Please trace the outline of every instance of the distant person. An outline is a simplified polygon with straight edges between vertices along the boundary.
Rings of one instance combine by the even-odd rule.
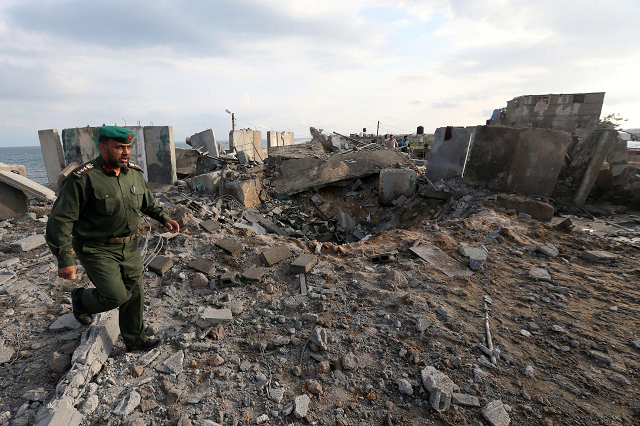
[[[410,142],[408,138],[408,135],[405,135],[401,141],[399,143],[400,151],[405,153],[410,151]]]
[[[390,138],[385,141],[386,150],[387,149],[397,149],[398,145],[394,135],[391,135]]]

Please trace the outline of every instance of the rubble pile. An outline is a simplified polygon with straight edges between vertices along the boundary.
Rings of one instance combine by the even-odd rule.
[[[51,202],[31,200],[27,214],[0,222],[0,409],[0,424],[127,424],[227,425],[250,424],[546,424],[634,424],[640,420],[640,338],[638,334],[640,217],[633,209],[607,204],[574,205],[544,196],[518,195],[469,184],[462,176],[435,177],[400,153],[357,144],[342,136],[327,138],[318,130],[312,143],[271,148],[267,163],[218,155],[205,167],[197,166],[203,154],[182,156],[195,162],[173,186],[155,187],[156,195],[182,227],[180,234],[171,234],[151,219],[142,224],[138,233],[143,250],[147,332],[166,342],[148,353],[127,353],[118,333],[115,311],[96,316],[91,327],[80,326],[71,315],[70,289],[91,284],[80,266],[76,282],[56,278],[56,265],[42,238]],[[454,129],[459,142],[471,135]]]

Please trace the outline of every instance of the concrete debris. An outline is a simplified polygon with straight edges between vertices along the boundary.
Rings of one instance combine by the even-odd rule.
[[[225,239],[218,240],[215,244],[227,253],[232,256],[236,256],[240,254],[244,250],[244,246],[236,241],[229,238],[223,238]]]
[[[598,250],[586,250],[581,253],[580,257],[591,262],[602,263],[608,263],[616,261],[619,257],[609,252]]]
[[[215,264],[211,261],[201,257],[199,257],[189,262],[188,266],[194,269],[199,272],[201,272],[210,277],[215,277]]]
[[[448,376],[431,366],[426,366],[421,372],[421,378],[423,386],[430,394],[429,402],[434,409],[439,412],[446,412],[450,406],[452,398],[452,394],[460,388],[448,377]]]
[[[482,414],[486,421],[492,426],[507,426],[511,423],[509,415],[506,410],[504,404],[499,400],[493,400],[486,405],[482,410]]]
[[[154,257],[151,261],[147,266],[149,270],[161,276],[168,272],[173,266],[173,260],[167,256],[163,256],[159,255],[159,256]]]
[[[54,331],[61,331],[74,330],[83,326],[77,321],[72,313],[68,313],[56,319],[54,323],[49,326],[49,330]]]
[[[453,392],[452,395],[452,403],[462,406],[467,407],[480,407],[479,399],[476,396],[460,393]]]
[[[307,254],[302,254],[291,263],[291,272],[296,274],[305,273],[309,273],[318,262],[318,257],[313,255]]]
[[[294,403],[294,413],[295,417],[299,419],[307,417],[309,407],[310,399],[306,394],[295,396]]]
[[[184,351],[177,351],[168,358],[163,362],[155,367],[159,371],[165,373],[177,375],[183,372],[184,368],[183,364],[185,356]]]
[[[263,262],[266,266],[272,266],[292,256],[292,254],[288,246],[283,244],[278,246],[272,247],[265,250],[261,253],[261,258]]]
[[[122,417],[127,416],[132,413],[135,409],[141,402],[141,395],[137,391],[133,390],[127,395],[122,399],[118,406],[114,409],[113,414]]]
[[[230,323],[233,319],[233,315],[231,310],[227,308],[223,309],[216,309],[209,307],[204,307],[206,308],[201,308],[195,318],[194,323],[203,329],[221,324],[223,325]]]
[[[528,275],[530,277],[536,280],[546,282],[551,282],[552,280],[550,275],[546,269],[534,267],[529,270]]]
[[[22,239],[11,244],[10,246],[13,252],[18,253],[26,252],[42,246],[46,244],[45,237],[41,234],[37,234]]]
[[[0,182],[22,191],[36,198],[51,202],[55,201],[56,197],[55,192],[21,175],[4,170],[0,170]]]
[[[464,277],[472,275],[472,272],[462,266],[454,259],[435,246],[427,245],[422,245],[415,247],[411,247],[409,250],[431,265],[433,267],[451,278],[460,277]]]

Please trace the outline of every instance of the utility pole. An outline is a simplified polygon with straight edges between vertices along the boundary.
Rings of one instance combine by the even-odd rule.
[[[231,114],[232,120],[232,130],[235,131],[235,114],[233,113]]]
[[[378,121],[377,123],[376,140],[376,144],[379,140],[379,129],[380,121]]]

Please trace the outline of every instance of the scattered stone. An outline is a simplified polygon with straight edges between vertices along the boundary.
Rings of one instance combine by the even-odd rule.
[[[467,394],[457,393],[453,392],[452,395],[452,403],[462,406],[469,407],[480,407],[479,399],[475,396]]]
[[[571,230],[572,229],[574,225],[571,219],[567,218],[552,227],[554,228],[554,229],[567,232]]]
[[[296,274],[303,273],[309,273],[318,262],[318,257],[313,255],[307,254],[302,254],[296,259],[291,263],[291,272]]]
[[[142,376],[144,369],[145,368],[140,365],[133,365],[131,369],[131,375],[136,378]]]
[[[226,272],[222,274],[221,273],[219,280],[219,287],[221,288],[234,287],[239,285],[238,274],[235,272]]]
[[[504,405],[501,400],[493,400],[486,405],[482,410],[482,414],[485,419],[490,425],[495,426],[508,426],[510,423],[510,418],[506,410]]]
[[[144,413],[148,411],[152,410],[157,407],[157,403],[153,400],[147,399],[141,401],[140,406],[142,412]]]
[[[432,366],[426,366],[421,372],[422,383],[425,389],[430,392],[430,404],[437,412],[444,412],[450,407],[452,395],[453,392],[459,390],[459,388],[449,377]]]
[[[400,393],[408,395],[412,395],[413,393],[413,387],[408,379],[398,379],[396,382]]]
[[[449,314],[448,313],[443,306],[438,306],[436,310],[436,313],[445,319],[447,318]]]
[[[534,369],[531,365],[527,365],[523,371],[523,373],[526,377],[533,378],[535,373],[534,370]]]
[[[17,258],[11,258],[4,261],[0,262],[0,268],[7,268],[16,264],[20,263],[20,260]],[[3,283],[1,282],[0,282],[1,285]]]
[[[224,238],[218,241],[214,244],[232,256],[236,256],[242,253],[245,247],[240,243],[230,238]]]
[[[531,337],[532,334],[527,330],[525,329],[521,329],[519,333],[525,337]]]
[[[355,370],[358,364],[358,360],[353,352],[349,352],[343,356],[342,361],[342,365],[343,369],[348,370]]]
[[[174,387],[170,389],[167,393],[166,397],[166,401],[165,401],[167,405],[172,405],[176,404],[179,400],[183,392],[179,389]]]
[[[592,350],[588,352],[590,356],[597,360],[598,361],[607,364],[612,364],[613,362],[612,358],[611,358],[602,352],[594,350]]]
[[[206,275],[200,272],[198,272],[193,275],[192,279],[191,284],[193,288],[203,288],[208,287],[209,283],[209,280]]]
[[[214,367],[218,367],[224,364],[227,361],[219,354],[214,354],[207,362],[210,366]]]
[[[42,246],[46,244],[44,235],[40,234],[36,234],[22,239],[10,244],[10,247],[13,252],[18,253],[26,252]]]
[[[267,271],[263,268],[252,267],[243,271],[241,275],[244,280],[251,282],[260,282]]]
[[[42,389],[36,389],[25,392],[22,396],[23,398],[29,401],[35,401],[42,402],[46,401],[48,393],[48,392]]]
[[[486,380],[487,376],[485,372],[482,369],[478,368],[474,368],[473,370],[474,378],[474,382],[477,383],[482,383]]]
[[[81,409],[82,413],[87,414],[93,413],[98,407],[99,403],[99,399],[97,395],[93,394],[87,398]]]
[[[133,390],[126,396],[123,399],[113,412],[113,414],[124,417],[132,413],[135,408],[140,404],[141,400],[141,395],[137,391]]]
[[[310,402],[310,398],[304,394],[295,397],[294,404],[294,413],[295,417],[300,419],[306,417],[308,412],[308,407]]]
[[[49,326],[49,330],[54,331],[59,331],[74,330],[83,326],[75,319],[74,314],[70,312],[57,318],[55,322]]]
[[[178,351],[172,355],[162,363],[155,368],[159,371],[170,374],[174,374],[176,375],[182,373],[184,368],[183,365],[185,355],[183,351]]]
[[[518,213],[517,218],[519,220],[526,221],[532,219],[532,216],[528,214],[524,213]]]
[[[612,262],[618,259],[618,256],[608,252],[604,251],[596,250],[592,251],[586,250],[588,251],[584,251],[580,254],[580,258],[593,262],[598,263],[607,263]]]
[[[554,246],[550,244],[544,244],[542,245],[538,245],[534,248],[535,250],[536,251],[541,253],[546,256],[553,258],[558,257],[559,253],[558,249]]]
[[[196,318],[193,322],[198,326],[203,329],[221,324],[229,324],[233,319],[233,314],[230,308],[219,309],[215,309],[210,307],[205,308],[200,308],[199,312],[196,314]]]
[[[308,380],[306,383],[306,387],[307,391],[315,395],[319,395],[322,394],[323,390],[322,385],[316,380],[311,379],[313,380]]]
[[[148,266],[147,266],[149,270],[161,276],[170,270],[173,266],[173,261],[170,257],[164,256],[159,255],[152,259]]]
[[[71,358],[69,355],[56,352],[53,352],[50,362],[50,366],[51,370],[55,372],[60,374],[66,372],[71,366]]]
[[[189,267],[194,269],[210,277],[215,277],[215,264],[211,261],[200,257],[191,261],[188,265]]]
[[[147,366],[157,358],[160,354],[160,350],[156,348],[142,355],[138,360],[138,364],[142,366],[142,367],[146,367]]]
[[[416,329],[421,333],[427,330],[431,325],[431,321],[425,318],[419,318],[417,322]]]
[[[256,421],[256,424],[262,424],[267,422],[268,420],[269,422],[269,417],[267,414],[263,414],[263,415],[258,416],[255,421]]]
[[[634,348],[639,349],[640,349],[640,339],[633,341],[631,341],[631,344]]]
[[[280,404],[282,401],[284,397],[284,389],[280,388],[271,388],[270,392],[269,393],[269,398],[274,402],[278,404]]]
[[[15,351],[14,349],[4,345],[4,341],[0,340],[0,364],[3,364],[9,362],[12,356],[14,355]]]
[[[326,329],[319,327],[315,327],[312,331],[310,337],[309,337],[311,342],[320,348],[320,350],[326,351],[328,348],[328,337]],[[352,353],[351,355],[355,360],[355,355],[354,357]],[[349,354],[345,355],[346,358]],[[343,365],[344,367],[344,362]]]
[[[533,278],[539,281],[551,282],[551,277],[546,269],[534,267],[530,269],[528,273],[529,277]]]
[[[275,264],[292,256],[292,253],[286,243],[278,246],[272,247],[265,250],[261,253],[261,258],[265,265],[269,266],[273,266]]]
[[[231,311],[233,316],[237,316],[243,313],[245,308],[245,306],[243,302],[239,300],[235,300],[229,303],[228,302],[228,306]]]
[[[563,327],[554,324],[551,329],[553,331],[559,333],[563,333],[565,331]]]

